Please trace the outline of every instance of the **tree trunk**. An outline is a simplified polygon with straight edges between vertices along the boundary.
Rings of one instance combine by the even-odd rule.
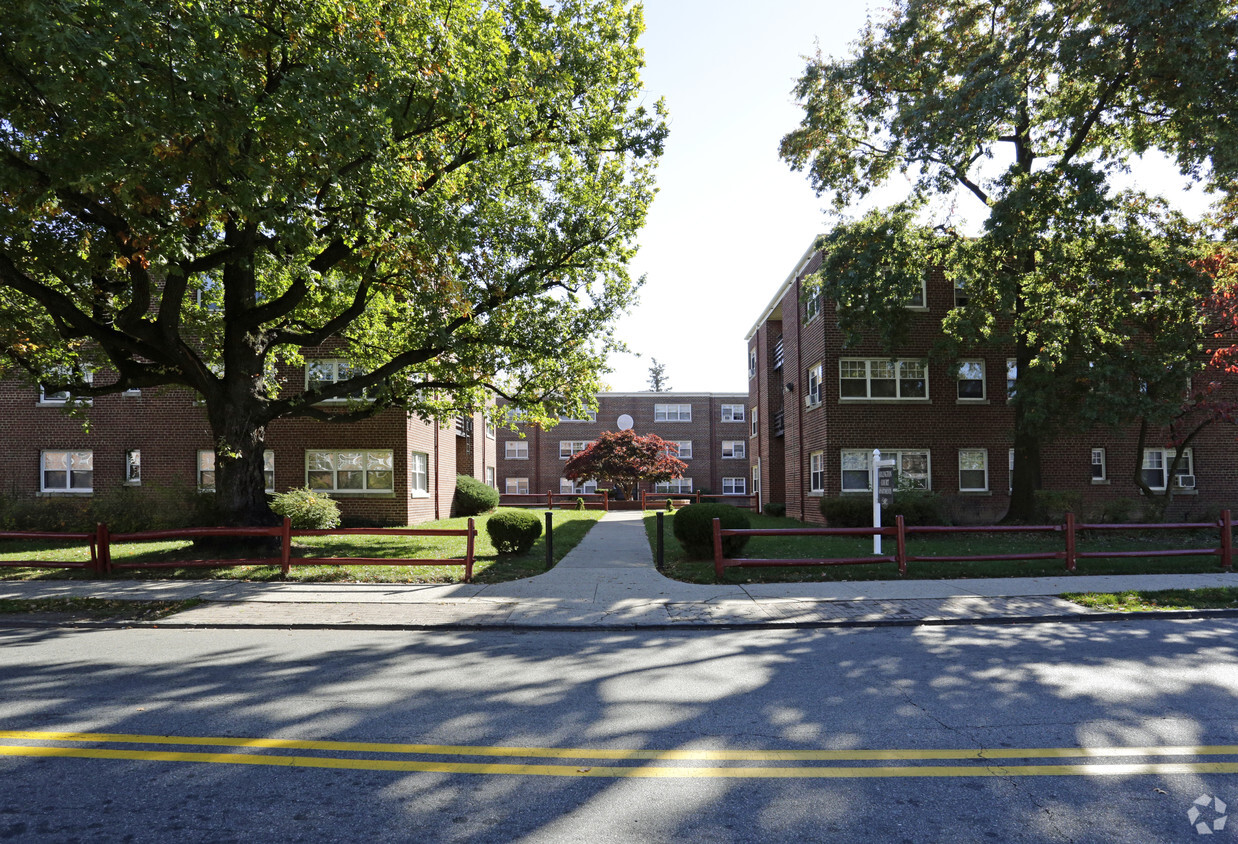
[[[228,401],[220,412],[210,412],[215,445],[215,524],[222,526],[263,526],[276,524],[279,520],[270,509],[264,471],[265,421],[256,416],[252,407],[236,407]]]

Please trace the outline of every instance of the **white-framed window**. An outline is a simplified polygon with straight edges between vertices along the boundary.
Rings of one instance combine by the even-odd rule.
[[[583,451],[590,445],[590,441],[560,441],[560,459],[566,460]]]
[[[139,449],[130,449],[125,451],[124,476],[124,483],[127,485],[137,486],[141,485],[141,454]]]
[[[486,467],[485,473],[486,475],[486,484],[492,488],[497,488],[496,483],[496,475],[494,467]]]
[[[374,492],[389,493],[394,491],[393,451],[389,450],[306,450],[306,485],[312,489],[347,494]]]
[[[681,460],[690,460],[693,456],[693,441],[668,441],[668,446],[672,446],[675,448],[668,448],[667,452],[669,456],[677,457]]]
[[[812,452],[809,457],[810,493],[823,494],[825,485],[824,477],[825,459],[824,452]]]
[[[575,481],[565,478],[560,478],[560,494],[572,494],[579,495],[596,493],[597,489],[597,480]]]
[[[505,481],[505,492],[508,494],[529,494],[529,482],[527,477],[508,477]]]
[[[1154,448],[1144,450],[1141,470],[1144,481],[1152,490],[1164,490],[1167,484],[1168,474],[1176,453],[1175,448]],[[1184,449],[1182,457],[1174,475],[1177,488],[1194,488],[1194,470],[1192,449]]]
[[[722,443],[722,457],[725,459],[737,459],[746,458],[746,445],[745,441],[739,440],[724,440]]]
[[[691,404],[655,404],[654,409],[654,418],[655,422],[692,422],[692,408]]]
[[[1104,448],[1091,448],[1091,479],[1093,483],[1102,483],[1107,480],[1106,452]]]
[[[211,450],[198,450],[197,469],[196,473],[198,490],[202,492],[210,492],[215,490],[215,452]],[[274,465],[275,457],[274,452],[270,450],[265,450],[263,457],[265,491],[272,494],[275,490]]]
[[[485,435],[487,439],[495,439],[497,432],[495,422],[488,420],[485,423]]]
[[[597,415],[596,411],[586,411],[584,418],[573,417],[569,415],[559,414],[558,418],[560,422],[595,422]]]
[[[745,406],[741,404],[723,404],[721,407],[721,422],[741,422],[745,421]]]
[[[803,291],[804,305],[803,322],[806,323],[813,321],[819,314],[821,309],[821,302],[820,293],[815,291]]]
[[[840,398],[845,399],[905,399],[928,400],[928,376],[927,367],[924,360],[840,359],[839,364],[840,370]]]
[[[428,453],[412,452],[410,456],[409,470],[410,474],[410,482],[409,491],[410,497],[427,497],[429,493],[429,457]]]
[[[692,478],[686,477],[685,478],[673,479],[669,481],[659,482],[655,484],[655,493],[685,494],[693,491],[693,483]]]
[[[956,279],[953,284],[954,292],[954,302],[956,307],[963,307],[967,305],[970,299],[970,293],[967,289],[964,282]]]
[[[1016,397],[1017,381],[1017,359],[1007,359],[1006,364],[1006,394],[1008,402]]]
[[[974,491],[988,491],[987,450],[983,449],[959,449],[959,488],[961,492]]]
[[[985,368],[983,360],[966,360],[960,362],[957,377],[957,398],[961,401],[977,401],[986,399],[985,378]]]
[[[1014,449],[1010,448],[1008,451],[1008,493],[1012,493],[1013,489],[1013,481],[1015,460],[1014,455]]]
[[[823,374],[823,363],[818,363],[807,370],[807,391],[806,402],[809,407],[817,407],[821,402],[821,385]]]
[[[753,464],[751,468],[752,476],[752,489],[753,495],[759,496],[761,488],[760,485],[760,467],[759,462],[757,464]]]
[[[506,459],[517,460],[528,460],[528,442],[524,440],[510,440],[505,443],[505,451],[504,455]]]
[[[80,405],[90,405],[94,402],[90,396],[81,397],[73,396],[69,390],[64,390],[48,392],[43,384],[39,384],[38,405],[62,406],[70,403]],[[93,372],[85,369],[82,373],[82,380],[88,385],[93,383]],[[71,376],[68,370],[55,372],[53,376],[67,379]]]
[[[358,375],[364,374],[363,370],[355,367],[347,361],[338,359],[306,361],[305,386],[307,391],[323,388]],[[343,402],[368,400],[364,390],[358,390],[346,395],[322,400],[326,402]]]
[[[56,492],[89,493],[93,492],[93,452],[88,450],[78,451],[61,451],[49,450],[41,452],[40,463],[40,488],[42,492]]]
[[[722,480],[722,490],[724,495],[747,495],[746,477],[724,477]]]
[[[895,460],[895,486],[899,488],[930,489],[930,454],[928,450],[881,449],[882,460]],[[843,492],[867,492],[872,490],[872,449],[846,449],[841,451],[841,488]]]
[[[757,437],[759,429],[758,424],[758,409],[754,405],[751,409],[750,437]]]
[[[919,286],[913,293],[907,307],[913,309],[927,309],[927,274],[920,279]]]
[[[757,351],[755,347],[751,347],[749,350],[748,363],[748,377],[753,378],[757,373]]]

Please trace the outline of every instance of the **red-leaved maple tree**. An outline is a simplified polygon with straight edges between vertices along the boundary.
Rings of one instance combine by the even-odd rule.
[[[636,497],[639,481],[657,483],[683,477],[687,465],[675,456],[677,446],[653,434],[639,435],[630,430],[615,432],[604,432],[583,451],[573,456],[564,467],[564,477],[573,480],[595,480],[600,484],[613,486],[621,490],[630,499]]]

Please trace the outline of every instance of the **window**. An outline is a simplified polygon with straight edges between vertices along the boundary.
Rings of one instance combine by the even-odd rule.
[[[199,450],[197,465],[197,482],[198,490],[204,492],[215,491],[215,452],[210,450]],[[270,450],[265,450],[263,459],[265,491],[272,494],[275,490],[274,467],[274,452]]]
[[[560,459],[569,459],[573,456],[583,451],[590,445],[590,441],[560,441]]]
[[[807,393],[806,402],[809,407],[817,407],[821,402],[821,383],[823,375],[823,364],[819,363],[807,370]]]
[[[757,370],[757,352],[755,346],[749,349],[748,368],[748,374],[749,378],[755,377]]]
[[[843,359],[839,361],[840,373],[840,396],[844,399],[928,399],[928,382],[925,362],[920,360]]]
[[[312,489],[348,494],[371,492],[389,493],[394,491],[393,452],[389,450],[379,451],[315,451],[306,451],[306,476],[307,486]]]
[[[806,323],[810,322],[818,316],[820,312],[820,295],[815,291],[803,291],[804,301],[804,311],[803,322]]]
[[[317,390],[365,373],[364,370],[352,366],[349,362],[342,360],[319,360],[306,362],[306,390]],[[358,401],[367,399],[365,390],[358,390],[349,394],[322,400],[326,402],[346,402],[352,400]]]
[[[810,492],[820,494],[824,494],[824,452],[815,452],[810,455],[809,464]]]
[[[721,407],[721,422],[741,422],[745,421],[745,407],[741,404],[723,404]]]
[[[93,489],[93,451],[42,451],[41,456],[41,492],[61,492],[90,493]]]
[[[1017,367],[1017,361],[1014,359],[1007,359],[1006,366],[1007,375],[1006,384],[1007,401],[1013,400],[1016,395]]]
[[[959,449],[959,491],[988,491],[987,461],[987,451],[983,449]]]
[[[881,449],[882,460],[895,460],[895,487],[903,489],[930,489],[930,460],[928,450],[891,450]],[[843,492],[862,492],[871,491],[871,469],[872,449],[862,450],[842,450],[841,455],[841,487]]]
[[[656,422],[660,422],[664,421],[669,422],[675,421],[684,422],[690,422],[692,419],[692,408],[690,404],[655,404],[654,413],[654,418]]]
[[[907,307],[917,309],[927,309],[927,275],[921,278],[918,288],[913,293]]]
[[[953,285],[954,289],[954,302],[956,307],[963,307],[967,305],[970,299],[970,295],[963,281],[956,280]]]
[[[1101,483],[1107,480],[1106,457],[1104,448],[1093,448],[1091,451],[1091,479],[1093,483]]]
[[[130,449],[125,452],[124,477],[124,483],[128,485],[132,485],[136,486],[141,484],[141,457],[139,449]]]
[[[688,460],[692,459],[693,453],[693,445],[692,441],[668,441],[668,446],[673,446],[676,448],[668,448],[667,453],[671,456],[676,456],[681,460]]]
[[[523,440],[516,440],[505,442],[505,458],[516,460],[528,460],[528,442]]]
[[[505,480],[505,492],[508,494],[520,494],[522,495],[529,494],[529,486],[528,479],[523,477],[510,477]]]
[[[65,405],[71,402],[75,404],[88,405],[92,404],[92,397],[74,397],[69,390],[63,390],[52,392],[48,392],[43,384],[39,384],[39,405]],[[75,375],[67,370],[58,370],[51,374],[51,377],[71,380]],[[81,372],[81,379],[88,385],[93,383],[93,373],[87,369]]]
[[[741,440],[724,440],[722,443],[722,458],[746,458],[746,443]]]
[[[1143,454],[1142,475],[1149,488],[1156,490],[1165,490],[1167,483],[1168,473],[1176,453],[1175,448],[1161,448],[1159,449],[1145,449]],[[1188,448],[1184,452],[1174,475],[1176,488],[1194,488],[1194,475],[1192,450]]]
[[[746,495],[746,477],[724,477],[722,480],[723,495]]]
[[[560,422],[596,422],[596,411],[587,411],[583,418],[573,417],[568,415],[560,414],[558,418]]]
[[[655,486],[655,492],[660,493],[683,494],[692,492],[693,488],[693,483],[691,478],[680,478],[662,482],[658,482]]]
[[[758,434],[758,416],[757,407],[753,406],[751,410],[750,436],[755,438]]]
[[[959,365],[957,380],[957,397],[961,401],[985,400],[985,378],[984,361],[962,361]]]
[[[424,497],[429,495],[428,476],[428,470],[429,462],[427,453],[412,452],[410,456],[410,497]]]
[[[496,427],[494,422],[487,420],[485,424],[485,435],[487,439],[496,439]]]
[[[487,467],[485,471],[486,475],[486,484],[492,488],[496,488],[496,476],[494,467]]]
[[[570,479],[562,478],[560,481],[560,493],[580,495],[597,493],[597,483],[594,479],[581,482],[575,482]]]

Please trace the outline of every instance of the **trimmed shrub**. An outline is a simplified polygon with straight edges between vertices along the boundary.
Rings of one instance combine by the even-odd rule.
[[[342,521],[338,504],[327,495],[305,488],[299,488],[272,495],[271,510],[280,516],[290,518],[292,528],[325,530],[338,527]]]
[[[1066,512],[1080,513],[1082,506],[1082,494],[1074,491],[1044,490],[1035,490],[1034,495],[1035,506],[1038,520],[1054,524],[1064,521]]]
[[[765,504],[763,508],[764,514],[774,517],[784,517],[786,514],[786,503],[771,502]]]
[[[676,512],[673,521],[673,533],[691,559],[711,559],[713,554],[712,520],[717,517],[724,529],[745,529],[752,526],[746,512],[727,504],[702,503],[687,505]],[[742,552],[748,541],[748,536],[735,537],[724,537],[723,542],[723,554],[728,557],[733,557]]]
[[[502,554],[527,552],[541,535],[542,531],[541,520],[534,514],[526,511],[513,509],[496,512],[486,521],[486,530],[494,547]]]
[[[496,508],[499,503],[499,492],[495,489],[470,476],[458,475],[456,486],[454,504],[454,513],[459,516],[473,516],[485,513]]]
[[[872,502],[870,496],[852,496],[824,497],[820,499],[819,507],[828,527],[863,527],[872,525]]]
[[[933,525],[949,525],[950,521],[940,496],[928,491],[895,492],[891,506],[882,508],[882,519],[885,526],[893,526],[895,515],[902,515],[907,526]],[[829,527],[872,527],[872,496],[855,495],[820,499],[820,510]]]

